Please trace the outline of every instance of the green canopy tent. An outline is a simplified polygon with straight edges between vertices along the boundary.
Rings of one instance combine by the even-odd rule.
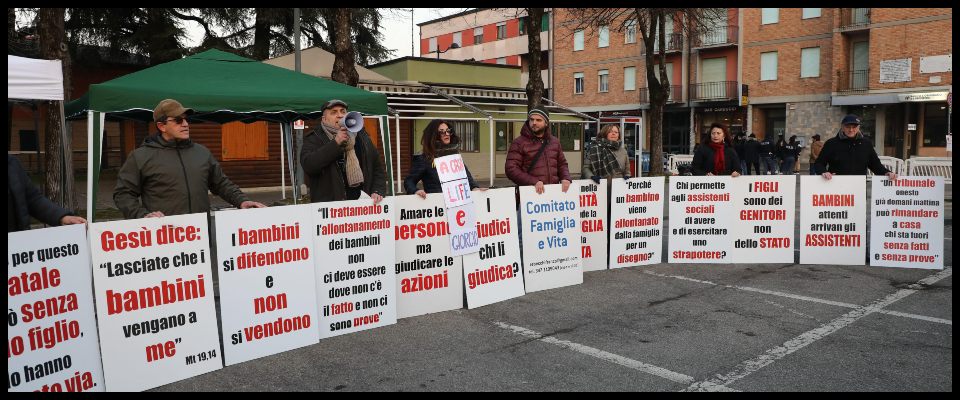
[[[69,119],[88,118],[88,175],[87,218],[92,222],[99,174],[102,141],[101,132],[107,114],[113,117],[151,121],[154,107],[163,99],[172,98],[197,111],[193,118],[199,121],[222,123],[236,121],[249,122],[263,120],[280,123],[289,166],[293,171],[292,122],[299,119],[318,119],[322,114],[320,106],[329,99],[340,99],[350,104],[350,110],[380,117],[382,129],[389,129],[386,122],[387,104],[386,96],[329,80],[311,76],[218,50],[208,51],[123,76],[104,83],[91,85],[87,94],[65,106],[65,111]],[[389,140],[382,140],[386,157],[387,174],[391,177]],[[299,187],[295,185],[295,195],[299,193]]]

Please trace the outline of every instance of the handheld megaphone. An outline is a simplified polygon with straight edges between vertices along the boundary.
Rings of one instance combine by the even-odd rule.
[[[355,112],[349,112],[345,117],[340,120],[340,125],[348,130],[348,132],[354,135],[364,128],[362,113]]]

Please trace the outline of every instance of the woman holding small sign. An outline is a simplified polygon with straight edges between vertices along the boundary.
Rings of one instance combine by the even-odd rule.
[[[427,193],[440,193],[442,189],[441,182],[434,163],[434,159],[459,153],[458,149],[460,141],[452,129],[452,124],[440,119],[433,119],[425,129],[421,140],[422,154],[413,156],[410,172],[404,180],[404,189],[407,194],[415,194],[425,199]],[[466,173],[471,189],[480,189],[467,167]],[[417,189],[418,182],[423,182],[423,189]]]
[[[740,167],[740,162],[735,151],[731,145],[732,141],[728,130],[725,125],[718,123],[712,123],[708,136],[703,138],[700,145],[695,152],[691,167],[693,175],[700,176],[729,175],[733,177],[737,177],[741,175]]]
[[[583,163],[581,177],[591,179],[597,183],[603,178],[610,179],[621,177],[628,180],[630,176],[627,152],[620,140],[619,126],[612,124],[608,124],[603,127],[597,135],[594,141],[586,150],[587,161]]]

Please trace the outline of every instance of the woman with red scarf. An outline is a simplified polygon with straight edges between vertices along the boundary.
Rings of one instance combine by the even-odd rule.
[[[709,135],[703,139],[695,152],[691,167],[693,175],[702,176],[708,176],[729,175],[735,177],[740,176],[741,172],[740,161],[732,145],[732,141],[728,130],[725,125],[718,123],[713,123],[710,128]]]

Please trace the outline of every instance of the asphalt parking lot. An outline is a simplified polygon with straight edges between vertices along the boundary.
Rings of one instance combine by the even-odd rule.
[[[714,265],[694,264],[668,264],[584,273],[584,284],[538,292],[476,309],[463,309],[404,319],[394,325],[324,340],[320,343],[233,366],[157,388],[157,391],[726,391],[952,391],[952,223],[945,226],[945,266],[944,271],[852,266],[777,264]]]

